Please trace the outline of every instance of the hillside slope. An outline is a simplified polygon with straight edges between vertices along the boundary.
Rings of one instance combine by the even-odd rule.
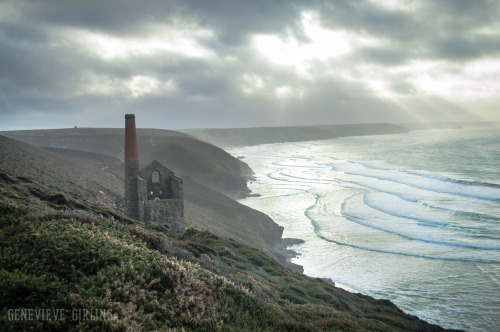
[[[249,166],[245,163],[233,157],[219,148],[201,141],[189,135],[180,132],[156,129],[137,129],[137,137],[141,164],[146,165],[156,159],[170,169],[183,176],[189,176],[196,181],[231,197],[241,197],[249,192],[246,182],[253,174]],[[1,135],[29,144],[40,147],[64,148],[104,154],[122,159],[124,154],[124,130],[119,128],[79,128],[75,129],[33,130],[0,132]]]
[[[117,158],[95,153],[56,148],[43,149],[0,136],[0,169],[15,176],[30,178],[52,189],[69,193],[118,210],[123,212],[123,192],[124,188],[123,179],[123,163]],[[219,236],[230,237],[250,246],[258,248],[277,257],[285,265],[285,259],[276,247],[280,244],[283,229],[274,223],[267,215],[243,205],[195,181],[188,177],[184,177],[185,209],[185,218],[188,225],[211,231]]]
[[[0,325],[4,331],[37,330],[57,331],[90,330],[138,331],[146,330],[221,331],[424,331],[444,331],[441,328],[404,313],[387,300],[378,300],[359,294],[348,293],[323,280],[311,278],[284,268],[262,253],[232,240],[222,239],[205,231],[189,230],[182,236],[174,236],[158,224],[139,224],[111,210],[105,209],[63,193],[56,193],[26,178],[16,178],[0,170]],[[59,311],[56,319],[15,319],[16,311],[29,309],[52,308]]]
[[[66,129],[49,129],[9,131],[4,131],[0,132],[1,135],[23,142],[36,146],[66,148],[104,154],[119,157],[123,155],[124,137],[124,128],[68,128]],[[146,137],[157,136],[162,136],[166,137],[173,136],[179,136],[193,138],[193,136],[180,132],[176,131],[156,129],[147,129],[137,128],[137,135]]]
[[[157,160],[178,174],[191,177],[196,181],[202,184],[232,197],[238,197],[243,196],[249,192],[245,181],[253,176],[253,172],[247,164],[232,156],[222,149],[196,139],[192,139],[187,137],[173,136],[169,137],[157,136],[138,136],[138,145],[141,163],[146,165],[151,161],[155,159]]]
[[[121,198],[123,195],[123,182],[111,174],[103,170],[103,164],[111,165],[121,163],[119,160],[101,155],[88,153],[80,155],[80,159],[76,161],[66,158],[57,153],[57,150],[49,151],[2,136],[0,136],[0,169],[14,175],[34,179],[40,183],[50,188],[64,191],[68,193],[89,199],[96,196],[99,191],[103,191],[107,194],[112,196],[116,201],[117,206],[121,206]],[[100,168],[98,163],[91,162],[90,156],[102,160]]]

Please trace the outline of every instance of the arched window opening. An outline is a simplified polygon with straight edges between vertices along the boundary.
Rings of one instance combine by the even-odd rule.
[[[152,176],[152,183],[159,183],[160,181],[160,173],[157,171],[153,171]]]

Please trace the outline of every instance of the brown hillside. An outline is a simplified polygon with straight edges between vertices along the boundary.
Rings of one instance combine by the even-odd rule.
[[[227,195],[237,197],[247,193],[246,179],[253,174],[250,168],[243,162],[233,157],[219,148],[196,139],[189,135],[174,131],[155,129],[137,129],[140,163],[146,165],[155,159],[179,174],[190,176],[196,181]],[[77,129],[38,130],[15,131],[1,132],[4,136],[39,147],[65,148],[109,155],[123,159],[124,130],[119,128],[79,128]]]
[[[85,162],[76,162],[62,155],[55,153],[55,151],[49,151],[2,136],[0,136],[0,168],[8,173],[18,177],[24,177],[33,179],[41,184],[53,189],[63,191],[81,197],[89,199],[96,196],[100,190],[114,197],[119,205],[123,189],[122,181],[111,174],[98,167],[97,168],[90,158]],[[117,160],[113,159],[109,164],[112,165]]]
[[[98,202],[101,198],[103,192],[107,201],[111,198],[117,209],[121,211],[123,202],[123,163],[117,158],[95,153],[86,152],[57,148],[40,148],[0,136],[0,169],[16,177],[26,177],[34,180],[56,191],[61,191]],[[186,222],[191,226],[209,231],[217,235],[234,239],[241,243],[257,248],[274,255],[284,264],[284,259],[275,248],[281,242],[282,228],[277,225],[266,215],[243,205],[185,176],[185,212]]]

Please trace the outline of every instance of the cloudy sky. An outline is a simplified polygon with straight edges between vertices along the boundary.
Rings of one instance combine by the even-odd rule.
[[[136,113],[138,127],[174,128],[233,127],[374,122],[453,121],[500,120],[500,2],[496,0],[143,0],[46,0],[40,1],[0,0],[0,130],[84,126],[123,127],[125,113]]]

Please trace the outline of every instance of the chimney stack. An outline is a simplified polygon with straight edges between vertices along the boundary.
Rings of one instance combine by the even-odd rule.
[[[135,118],[135,114],[126,114],[125,117],[125,202],[126,206],[125,211],[127,216],[134,219],[139,220],[139,204],[138,181],[139,161],[136,132]]]

